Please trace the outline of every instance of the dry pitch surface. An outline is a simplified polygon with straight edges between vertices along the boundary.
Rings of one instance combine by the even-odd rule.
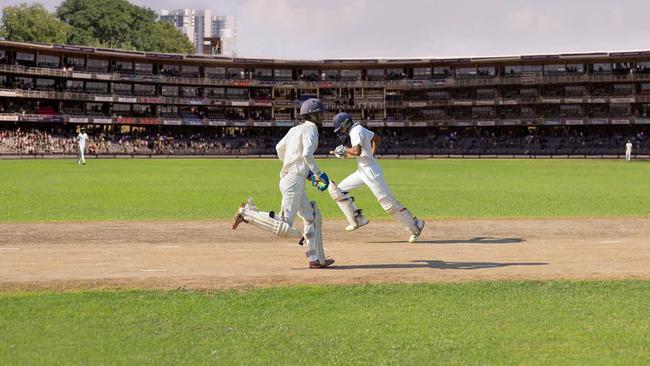
[[[420,242],[412,245],[406,242],[406,232],[393,221],[376,221],[355,233],[343,233],[344,222],[328,220],[325,225],[326,253],[338,261],[331,269],[307,270],[304,249],[293,242],[268,236],[256,228],[244,224],[234,233],[226,221],[88,223],[0,224],[0,289],[13,289],[146,288],[241,288],[293,284],[345,284],[395,282],[426,282],[482,280],[549,279],[599,279],[650,278],[650,219],[633,219],[458,220],[429,221]]]

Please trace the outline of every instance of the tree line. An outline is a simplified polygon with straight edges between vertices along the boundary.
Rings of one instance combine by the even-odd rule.
[[[64,0],[56,9],[52,14],[41,4],[37,3],[30,5],[24,3],[14,6],[7,6],[2,9],[2,17],[0,23],[0,37],[13,41],[64,44],[112,48],[153,52],[180,53],[194,53],[194,46],[186,36],[169,23],[157,20],[157,15],[152,9],[131,4],[126,0]]]

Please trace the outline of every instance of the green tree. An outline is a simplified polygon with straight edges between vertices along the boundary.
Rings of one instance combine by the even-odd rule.
[[[193,47],[189,39],[171,25],[156,21],[157,17],[154,11],[148,8],[134,5],[125,0],[64,0],[57,9],[56,14],[64,22],[74,27],[69,37],[69,43],[85,45],[137,50],[144,51],[189,53],[193,51]]]
[[[129,42],[130,33],[141,31],[140,24],[135,24],[133,13],[135,7],[125,0],[64,0],[57,9],[56,14],[61,20],[74,28],[70,36],[70,43],[117,48],[131,49],[135,48]],[[156,16],[152,14],[151,22]]]
[[[180,53],[185,54],[194,53],[195,47],[185,35],[179,31],[170,23],[158,21],[153,25],[152,29],[153,31],[150,38],[151,45],[148,48],[153,51],[172,53]]]
[[[2,13],[2,18],[0,26],[0,34],[8,40],[16,41],[29,42],[54,43],[65,44],[72,27],[57,19],[54,15],[50,14],[42,5],[37,3],[28,7],[27,3],[22,3],[16,6],[8,6],[3,8]]]

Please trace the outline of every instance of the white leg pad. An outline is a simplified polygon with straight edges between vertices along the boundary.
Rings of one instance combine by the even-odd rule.
[[[310,203],[314,211],[313,219],[311,220],[304,218],[305,222],[304,229],[304,234],[307,244],[306,256],[310,259],[314,257],[322,264],[326,264],[326,259],[323,246],[322,231],[322,217],[319,209],[315,201],[311,201]]]
[[[301,237],[300,231],[290,226],[285,222],[275,218],[271,218],[268,212],[262,212],[246,206],[240,209],[239,213],[246,221],[254,226],[283,238],[295,238],[297,239]]]
[[[358,226],[358,222],[357,218],[361,215],[361,211],[354,203],[354,198],[347,192],[343,192],[334,182],[330,182],[330,185],[328,190],[332,199],[335,201],[345,216],[348,222],[355,227]]]
[[[422,228],[418,226],[415,217],[410,213],[411,212],[392,197],[388,196],[379,200],[380,204],[385,211],[393,216],[397,221],[403,225],[405,229],[413,235],[420,235]]]

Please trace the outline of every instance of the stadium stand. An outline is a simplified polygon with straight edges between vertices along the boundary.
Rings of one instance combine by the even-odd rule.
[[[273,154],[274,142],[297,121],[300,102],[313,97],[321,98],[328,108],[327,118],[346,110],[358,121],[386,136],[380,153],[397,155],[412,154],[435,155],[619,155],[627,138],[633,140],[636,153],[648,154],[648,136],[650,124],[650,52],[610,52],[481,58],[389,60],[320,60],[304,61],[188,56],[4,41],[0,40],[0,129],[4,133],[0,153],[66,154],[70,152],[69,140],[77,127],[84,125],[95,139],[95,153],[190,154]],[[325,153],[337,140],[324,129],[321,141]]]

